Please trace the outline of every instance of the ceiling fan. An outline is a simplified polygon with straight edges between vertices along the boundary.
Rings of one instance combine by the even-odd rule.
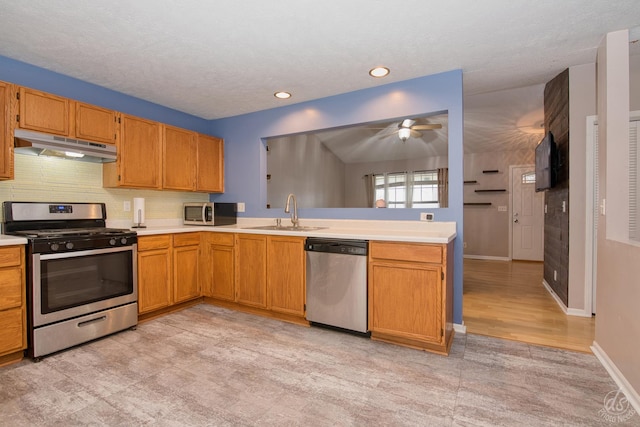
[[[430,123],[420,124],[415,121],[417,120],[409,119],[405,119],[398,123],[397,128],[388,126],[384,128],[378,128],[381,129],[387,129],[391,128],[392,130],[391,134],[397,133],[400,140],[404,142],[410,137],[418,138],[422,135],[420,131],[426,130],[430,130],[441,129],[442,125],[438,123]]]

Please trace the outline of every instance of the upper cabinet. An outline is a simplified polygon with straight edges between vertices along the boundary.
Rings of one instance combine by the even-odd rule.
[[[163,128],[163,189],[195,191],[196,179],[196,161],[198,152],[196,144],[197,134],[194,132],[166,125]]]
[[[10,118],[11,114],[11,105],[12,101],[13,85],[4,82],[0,82],[0,179],[13,179],[13,141],[12,122]]]
[[[197,176],[196,191],[213,192],[224,192],[224,143],[222,139],[204,135],[198,133],[197,144]]]
[[[118,116],[115,111],[88,104],[73,101],[72,106],[75,110],[75,115],[71,116],[76,119],[73,127],[71,128],[75,129],[75,137],[80,139],[111,144],[116,143],[117,133],[119,129]]]
[[[66,98],[24,87],[20,87],[18,91],[19,109],[19,114],[17,118],[17,127],[52,134],[96,142],[111,144],[115,143],[118,124],[117,115],[115,111],[71,100]]]
[[[70,100],[66,98],[54,95],[28,88],[20,87],[18,91],[19,106],[18,127],[47,133],[65,136],[69,136],[69,110]]]
[[[160,189],[162,182],[161,168],[162,164],[162,154],[161,123],[123,114],[121,115],[120,137],[117,141],[117,161],[113,163],[107,163],[103,165],[103,187],[122,187]]]

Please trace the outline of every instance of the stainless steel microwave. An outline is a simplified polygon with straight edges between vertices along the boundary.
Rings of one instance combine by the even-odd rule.
[[[204,202],[196,203],[192,202],[190,203],[184,203],[183,212],[183,224],[188,225],[203,225],[212,226],[231,225],[236,224],[237,218],[237,203],[220,203]]]

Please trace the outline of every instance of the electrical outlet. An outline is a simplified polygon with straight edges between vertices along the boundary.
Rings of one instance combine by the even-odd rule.
[[[245,203],[243,202],[239,202],[241,203],[237,203],[237,212],[245,212]]]
[[[466,250],[467,246],[467,242],[463,242],[463,248],[465,248]]]
[[[565,213],[566,211],[566,201],[562,201],[562,212]]]
[[[547,204],[545,204],[544,207],[544,213],[547,214]]]
[[[557,272],[555,269],[554,272],[553,277],[554,281],[557,281]]]
[[[124,201],[123,206],[123,211],[126,212],[130,212],[131,210],[131,202],[129,201]]]
[[[429,212],[421,212],[420,215],[420,220],[423,221],[433,221],[434,219],[434,214]]]

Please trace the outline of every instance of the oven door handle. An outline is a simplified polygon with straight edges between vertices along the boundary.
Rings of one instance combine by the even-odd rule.
[[[83,327],[91,325],[91,324],[99,322],[104,321],[108,318],[106,317],[108,316],[104,315],[97,318],[80,322],[77,323],[77,327]]]
[[[60,259],[78,257],[92,255],[96,255],[119,252],[132,251],[137,255],[137,244],[133,244],[133,245],[111,248],[96,249],[80,251],[59,253],[53,254],[34,254],[33,257],[39,256],[39,260]],[[37,261],[34,257],[34,262],[38,262]]]

